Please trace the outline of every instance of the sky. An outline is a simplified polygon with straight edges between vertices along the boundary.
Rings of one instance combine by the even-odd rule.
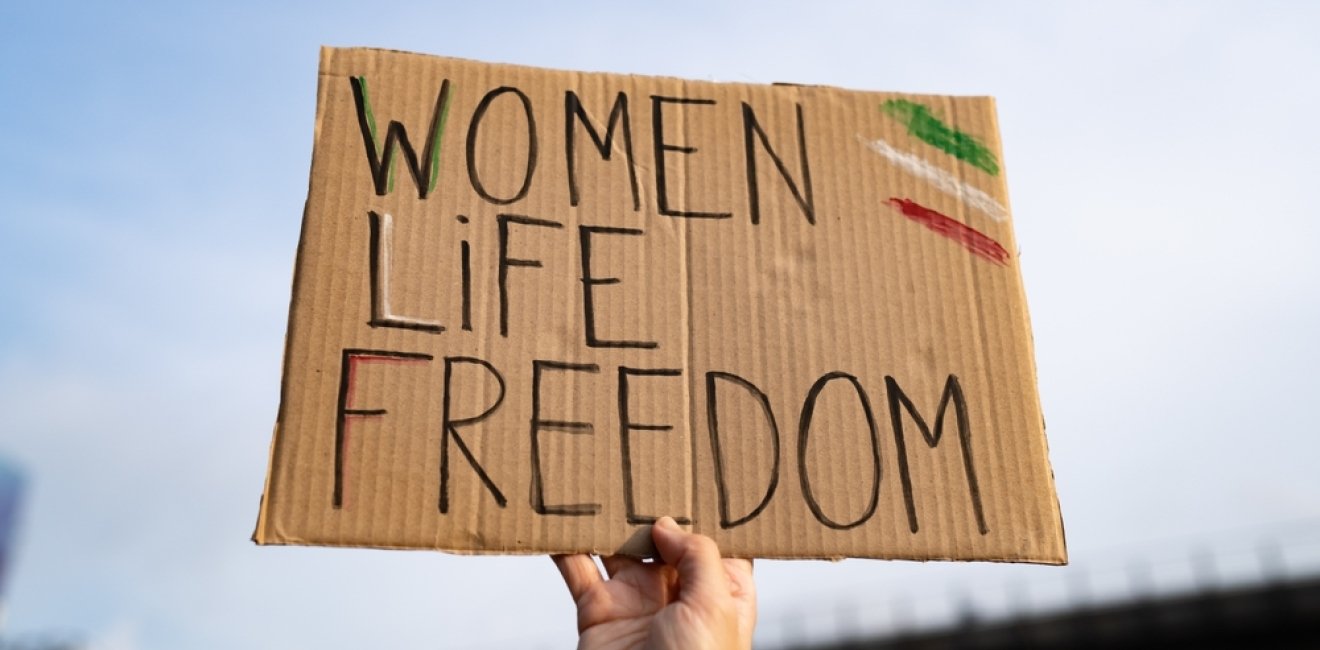
[[[291,274],[310,160],[319,46],[372,46],[536,66],[748,82],[790,81],[861,89],[996,96],[1015,228],[1036,345],[1040,390],[1072,561],[1079,566],[1109,563],[1121,549],[1174,549],[1320,519],[1320,432],[1309,410],[1320,393],[1320,216],[1314,203],[1320,139],[1320,7],[1303,2],[909,3],[873,2],[463,3],[84,3],[49,1],[0,4],[0,454],[25,468],[30,485],[7,596],[7,631],[16,635],[64,631],[100,650],[199,648],[495,648],[572,646],[572,606],[550,560],[322,548],[257,548],[251,541],[275,413]],[[831,603],[887,603],[910,595],[1049,581],[1070,568],[852,561],[758,563],[763,635],[782,634],[783,618]]]

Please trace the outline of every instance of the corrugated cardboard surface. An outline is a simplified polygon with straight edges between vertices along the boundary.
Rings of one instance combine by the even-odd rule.
[[[324,49],[322,55],[311,179],[293,288],[280,411],[255,540],[259,543],[421,548],[480,553],[647,552],[647,521],[668,514],[713,537],[727,555],[766,557],[857,557],[1065,562],[1066,553],[1036,388],[1032,342],[1011,224],[992,99],[899,95],[806,86],[732,84],[547,70],[367,49]]]

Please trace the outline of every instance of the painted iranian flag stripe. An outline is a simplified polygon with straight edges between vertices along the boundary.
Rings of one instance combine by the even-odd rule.
[[[868,141],[858,134],[858,140],[896,165],[912,174],[928,181],[940,190],[996,221],[1002,222],[1007,219],[1008,213],[1006,208],[986,193],[962,181],[952,174],[929,163],[915,155],[898,150],[887,142],[880,139]]]
[[[996,156],[988,147],[975,137],[946,124],[937,117],[925,105],[902,99],[891,99],[881,104],[881,110],[906,126],[909,134],[992,175],[999,175],[999,166]]]
[[[889,205],[911,220],[923,225],[928,229],[959,244],[973,254],[1001,266],[1006,265],[1010,256],[1007,250],[992,238],[950,217],[911,200],[894,197],[888,200]]]

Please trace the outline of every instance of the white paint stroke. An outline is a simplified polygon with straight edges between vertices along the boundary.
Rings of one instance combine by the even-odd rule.
[[[439,322],[398,315],[392,311],[390,300],[391,293],[390,280],[392,265],[393,223],[391,214],[382,212],[379,216],[379,230],[373,263],[377,264],[376,268],[372,269],[375,283],[374,303],[371,324],[374,327],[383,325],[438,332],[444,329]]]
[[[988,216],[999,223],[1008,218],[1008,210],[988,194],[960,180],[952,174],[929,163],[917,156],[898,150],[882,139],[869,141],[858,134],[858,140],[893,163],[914,175],[930,181],[935,187]]]

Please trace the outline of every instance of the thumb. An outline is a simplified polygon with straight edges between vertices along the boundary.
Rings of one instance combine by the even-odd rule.
[[[714,541],[703,535],[686,532],[670,517],[661,517],[653,527],[652,534],[656,546],[664,562],[677,570],[681,588],[680,599],[685,600],[692,598],[700,600],[727,598],[731,592],[730,582],[721,560],[718,548]]]

